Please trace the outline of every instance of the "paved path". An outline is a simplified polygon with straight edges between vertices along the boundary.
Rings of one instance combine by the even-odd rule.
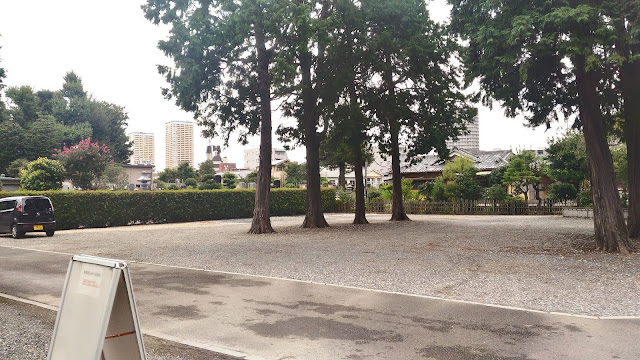
[[[534,312],[397,294],[295,281],[129,262],[143,333],[252,359],[559,359],[640,359],[640,319],[601,319]],[[57,306],[71,254],[63,254],[5,247],[0,247],[0,293],[51,305]]]

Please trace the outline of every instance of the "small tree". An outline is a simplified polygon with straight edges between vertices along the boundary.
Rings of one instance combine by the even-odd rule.
[[[485,197],[489,200],[496,201],[501,202],[499,201],[503,201],[508,197],[508,193],[505,190],[503,186],[498,184],[496,184],[486,189],[485,193]]]
[[[121,165],[117,164],[110,164],[105,170],[98,180],[97,183],[97,188],[101,189],[120,190],[125,190],[129,182],[129,178],[125,168]]]
[[[31,163],[20,172],[20,185],[21,189],[28,190],[42,191],[51,190],[57,190],[61,189],[63,179],[65,172],[64,168],[58,161],[45,158],[39,158]]]
[[[206,190],[221,189],[223,185],[216,181],[214,175],[208,174],[202,178],[202,182],[198,185],[198,189],[202,190]]]
[[[207,175],[215,175],[216,173],[215,167],[212,160],[205,160],[204,162],[200,163],[198,171],[199,176],[201,180]]]
[[[106,145],[101,146],[96,143],[92,143],[90,138],[87,138],[76,145],[69,147],[65,146],[62,150],[54,149],[56,153],[52,155],[57,158],[64,167],[66,174],[73,182],[75,186],[84,189],[92,189],[94,181],[100,177],[107,167],[112,161],[110,151]]]
[[[184,183],[187,187],[191,189],[195,189],[198,187],[198,183],[197,179],[193,178],[187,178],[184,182]]]
[[[431,192],[431,199],[434,201],[446,201],[447,197],[445,193],[445,186],[443,177],[439,177],[433,182],[433,186]]]
[[[294,185],[291,187],[298,187],[306,178],[307,173],[305,164],[299,164],[296,162],[288,162],[285,167],[286,179],[286,184]]]
[[[176,171],[177,171],[177,176],[184,184],[187,179],[193,178],[197,178],[197,173],[195,169],[187,162],[184,162],[180,164],[179,165]]]
[[[483,189],[478,183],[476,179],[476,175],[478,171],[474,166],[466,168],[456,179],[454,183],[458,185],[459,189],[460,198],[467,200],[478,200],[482,198],[483,194]]]
[[[518,195],[523,194],[526,202],[528,202],[528,191],[530,186],[537,184],[541,177],[536,176],[529,166],[535,161],[533,153],[525,151],[510,158],[503,179],[503,184],[512,186],[512,194]]]
[[[178,173],[176,169],[167,168],[162,171],[158,174],[158,180],[168,183],[175,183],[178,178]]]
[[[468,168],[473,168],[477,170],[475,167],[474,162],[462,156],[458,156],[452,161],[448,161],[445,165],[443,171],[442,176],[444,180],[454,180]]]
[[[236,187],[237,181],[237,175],[230,172],[225,172],[222,177],[223,186],[229,189],[233,189]]]
[[[16,177],[19,175],[20,171],[24,169],[28,166],[29,162],[27,159],[22,158],[14,160],[10,163],[6,170],[7,176],[12,177]]]
[[[551,185],[549,192],[549,199],[555,202],[560,202],[560,201],[565,203],[570,200],[575,200],[577,196],[577,190],[574,185],[567,183],[558,183]]]

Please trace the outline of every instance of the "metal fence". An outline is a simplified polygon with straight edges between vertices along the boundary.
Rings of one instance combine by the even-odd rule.
[[[545,202],[540,205],[536,204],[529,204],[519,201],[512,201],[498,202],[489,200],[469,201],[435,202],[416,200],[409,200],[404,202],[404,209],[407,214],[433,214],[488,215],[562,215],[562,207],[550,202]],[[367,213],[391,213],[392,202],[379,199],[367,201],[366,208]],[[338,202],[336,211],[348,213],[355,211],[355,205],[353,201]]]

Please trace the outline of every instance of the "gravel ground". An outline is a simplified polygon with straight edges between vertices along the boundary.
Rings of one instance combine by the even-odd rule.
[[[50,310],[0,297],[0,348],[0,359],[7,360],[28,360],[46,359],[56,318],[56,313]],[[238,358],[218,354],[212,352],[175,343],[149,336],[144,336],[144,342],[148,360],[233,360]]]
[[[8,237],[0,237],[0,244],[78,254],[84,253],[136,261],[292,279],[454,299],[540,310],[598,316],[640,316],[640,254],[619,255],[594,252],[593,221],[555,216],[472,216],[412,215],[412,222],[388,222],[389,215],[368,215],[370,225],[351,225],[352,215],[328,214],[327,219],[331,226],[327,229],[301,229],[303,217],[276,217],[271,220],[277,234],[261,235],[247,235],[250,219],[60,231],[51,239],[36,235],[16,241]]]

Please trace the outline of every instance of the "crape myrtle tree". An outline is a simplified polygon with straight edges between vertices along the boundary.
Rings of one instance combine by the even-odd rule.
[[[429,153],[434,148],[444,159],[448,153],[445,140],[457,138],[465,128],[465,124],[474,118],[477,110],[468,105],[468,99],[461,91],[460,70],[455,60],[458,45],[447,35],[446,29],[430,20],[424,0],[361,0],[361,5],[366,20],[368,75],[369,80],[365,106],[376,122],[376,140],[382,153],[389,154],[392,160],[393,188],[392,221],[408,220],[403,204],[401,190],[400,157],[400,142],[402,138],[407,147],[407,157],[411,162],[417,155]]]
[[[159,48],[175,62],[173,67],[159,66],[159,72],[164,75],[170,87],[162,90],[166,98],[175,98],[176,104],[186,111],[193,112],[199,124],[206,127],[205,136],[212,138],[219,134],[223,135],[227,144],[231,133],[236,130],[240,131],[240,140],[246,144],[248,135],[260,133],[260,159],[253,220],[249,233],[269,233],[274,232],[270,222],[269,201],[270,194],[272,141],[271,136],[271,92],[273,80],[286,64],[280,61],[276,42],[282,31],[289,29],[282,25],[289,2],[284,0],[149,0],[143,7],[146,18],[156,24],[163,23],[171,26],[169,39],[159,42]]]
[[[596,248],[604,251],[628,253],[632,250],[616,189],[613,164],[606,136],[605,114],[609,112],[605,103],[603,85],[612,82],[606,64],[608,53],[602,44],[610,43],[611,26],[599,7],[604,3],[621,4],[616,0],[596,2],[573,0],[551,1],[543,0],[497,2],[490,0],[447,0],[452,6],[451,25],[469,43],[466,60],[468,80],[479,78],[484,102],[490,104],[493,98],[505,105],[507,116],[521,114],[533,125],[548,124],[559,117],[578,113],[585,140],[594,204],[594,217]]]

